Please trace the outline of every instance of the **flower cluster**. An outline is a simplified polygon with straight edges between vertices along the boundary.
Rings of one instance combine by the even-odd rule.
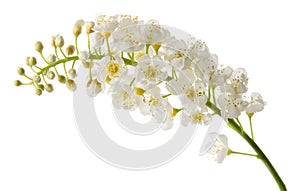
[[[112,16],[100,15],[93,21],[78,20],[73,26],[74,43],[65,47],[64,36],[56,35],[52,36],[50,43],[53,51],[46,56],[43,43],[39,41],[34,44],[34,48],[39,55],[40,60],[33,56],[27,57],[26,62],[29,72],[22,67],[17,67],[17,73],[28,81],[17,80],[13,83],[17,86],[34,86],[35,93],[39,96],[45,91],[50,93],[54,90],[53,85],[48,81],[56,79],[61,83],[66,85],[70,91],[76,91],[77,64],[81,64],[89,71],[85,82],[88,96],[94,97],[101,93],[111,94],[113,106],[118,109],[129,110],[138,110],[144,115],[151,115],[157,123],[157,127],[166,130],[173,127],[174,118],[179,115],[181,126],[202,125],[207,125],[215,115],[222,117],[229,127],[239,134],[254,150],[255,154],[233,151],[228,147],[228,138],[218,132],[213,132],[214,128],[209,128],[200,150],[200,155],[204,153],[213,158],[216,162],[221,163],[227,155],[236,154],[250,156],[260,159],[266,166],[276,181],[281,190],[287,190],[284,183],[269,160],[255,142],[252,124],[254,114],[263,110],[265,103],[261,95],[255,92],[248,94],[248,76],[246,70],[242,68],[235,69],[219,64],[217,55],[210,53],[208,47],[204,42],[195,39],[183,40],[177,37],[169,27],[162,26],[158,22],[153,20],[145,22],[129,15],[118,15]],[[239,119],[242,114],[248,117],[251,134],[250,138]],[[84,27],[87,38],[87,48],[83,49],[78,46],[78,41]],[[172,105],[171,99],[178,99],[176,106]]]
[[[113,104],[116,108],[127,110],[138,110],[144,115],[151,115],[157,122],[158,127],[166,130],[172,128],[174,117],[180,114],[181,125],[186,126],[199,124],[208,125],[212,115],[217,113],[210,110],[212,105],[221,110],[220,114],[227,122],[230,118],[240,124],[238,118],[243,112],[249,117],[251,124],[251,131],[253,136],[251,119],[254,114],[263,110],[265,103],[259,93],[247,94],[248,76],[246,70],[241,68],[233,69],[229,66],[219,65],[217,55],[210,53],[206,44],[198,39],[190,42],[176,38],[170,30],[153,20],[145,22],[128,15],[120,15],[110,16],[100,15],[93,21],[78,20],[74,25],[73,32],[75,39],[74,44],[64,47],[65,43],[62,36],[56,35],[51,38],[52,53],[45,57],[43,52],[44,48],[42,42],[36,42],[34,47],[44,64],[38,64],[38,60],[34,57],[26,57],[26,63],[34,76],[29,76],[22,67],[17,69],[18,74],[25,77],[29,82],[14,81],[16,86],[27,85],[32,85],[37,95],[41,95],[43,91],[52,92],[54,87],[47,81],[55,79],[64,84],[72,91],[76,90],[76,85],[73,79],[77,77],[75,64],[79,63],[88,69],[89,75],[86,82],[87,94],[93,97],[101,93],[107,93],[111,95]],[[214,142],[209,144],[209,154],[217,153],[217,161],[222,162],[228,151],[227,146],[219,150],[221,143],[228,144],[225,135],[220,135]],[[86,50],[81,50],[78,46],[78,39],[82,32],[84,26],[88,41]],[[175,96],[180,102],[180,107],[174,107],[169,100],[169,96]],[[62,74],[57,68],[62,66]]]

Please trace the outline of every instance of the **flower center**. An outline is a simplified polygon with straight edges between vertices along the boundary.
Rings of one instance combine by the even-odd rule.
[[[195,96],[196,98],[196,93],[194,89],[190,89],[186,91],[186,95],[188,99],[193,100],[194,100]]]
[[[201,123],[204,115],[202,113],[198,112],[199,113],[196,113],[191,116],[193,123]]]
[[[158,74],[158,72],[155,68],[151,67],[147,67],[149,68],[147,70],[143,72],[146,79],[151,80],[155,80]]]
[[[106,68],[108,72],[109,76],[113,77],[114,76],[119,72],[121,66],[119,66],[121,65],[113,61],[111,61],[107,66]]]

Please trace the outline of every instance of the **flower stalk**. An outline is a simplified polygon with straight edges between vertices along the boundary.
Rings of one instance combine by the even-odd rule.
[[[246,132],[242,130],[242,128],[232,119],[228,119],[228,123],[227,124],[228,126],[239,134],[252,148],[256,153],[257,154],[257,158],[261,160],[267,168],[273,177],[277,184],[280,190],[281,191],[285,191],[287,190],[285,185],[283,181],[274,167],[270,161],[264,153],[252,138],[250,138]],[[213,103],[209,102],[208,101],[206,105],[213,111],[220,116],[221,116],[221,112],[220,111]]]

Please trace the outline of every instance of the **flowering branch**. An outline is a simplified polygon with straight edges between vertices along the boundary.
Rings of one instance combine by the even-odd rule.
[[[263,162],[270,172],[278,185],[281,191],[285,191],[287,190],[285,185],[276,170],[273,166],[269,160],[263,152],[259,147],[254,141],[254,140],[250,138],[246,132],[242,130],[241,126],[236,123],[233,119],[228,119],[228,123],[227,124],[228,126],[239,134],[253,149],[257,154],[258,155],[254,155]],[[215,105],[210,102],[207,102],[207,106],[212,110],[219,115],[221,114],[221,112]]]
[[[75,38],[74,45],[67,46],[64,52],[63,48],[65,43],[63,37],[59,35],[53,36],[51,40],[51,45],[54,49],[54,53],[45,58],[43,51],[43,44],[39,41],[35,43],[35,49],[39,54],[45,66],[39,66],[36,57],[27,57],[26,63],[33,73],[32,77],[25,73],[25,69],[20,66],[17,70],[18,74],[26,78],[27,82],[15,81],[15,86],[32,85],[35,89],[37,95],[41,95],[43,91],[52,92],[54,87],[46,80],[53,80],[56,76],[60,83],[66,84],[69,90],[76,91],[76,85],[73,79],[76,78],[76,71],[75,64],[80,63],[89,70],[86,85],[88,95],[92,97],[96,96],[100,93],[106,92],[112,96],[112,101],[115,108],[127,110],[139,110],[144,115],[149,115],[153,117],[160,128],[166,130],[172,128],[175,117],[180,115],[181,126],[188,126],[192,124],[209,125],[213,115],[218,115],[224,119],[229,127],[235,131],[252,147],[256,154],[233,151],[229,149],[227,136],[217,133],[213,133],[211,142],[205,143],[207,153],[212,155],[218,163],[222,162],[227,155],[238,154],[258,158],[265,164],[277,183],[281,191],[287,190],[284,183],[269,160],[255,142],[252,124],[253,115],[263,110],[265,105],[262,96],[254,92],[250,96],[246,95],[247,91],[248,79],[246,70],[242,68],[233,69],[229,66],[218,65],[218,58],[215,54],[211,54],[205,43],[199,40],[188,42],[175,38],[170,31],[163,27],[156,21],[143,22],[134,17],[127,15],[119,15],[108,17],[104,15],[99,15],[95,22],[78,20],[73,27],[73,34]],[[83,26],[86,26],[87,44],[87,50],[79,51],[78,42]],[[248,116],[250,125],[251,139],[245,131],[239,117],[243,113]],[[182,105],[178,108],[173,106],[168,100],[170,96],[176,96]],[[58,66],[62,67],[63,75],[58,72]],[[72,64],[68,71],[67,65],[70,61]]]

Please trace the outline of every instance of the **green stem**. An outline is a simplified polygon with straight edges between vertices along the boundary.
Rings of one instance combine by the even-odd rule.
[[[146,54],[150,53],[149,52],[149,50],[150,44],[146,44]]]
[[[90,35],[86,35],[88,36],[88,49],[90,55],[91,53],[91,48]]]
[[[210,101],[211,97],[211,89],[209,85],[208,90],[208,101]]]
[[[62,48],[59,48],[60,51],[64,58],[68,58],[67,57],[63,51]]]
[[[112,57],[110,47],[108,40],[108,37],[106,37],[106,43],[108,51],[108,56],[109,54],[111,61],[112,59]]]
[[[285,185],[283,181],[272,164],[267,157],[255,142],[254,140],[250,138],[246,132],[242,131],[242,128],[232,119],[228,119],[228,126],[239,134],[253,149],[256,153],[258,158],[262,161],[269,171],[273,177],[277,184],[280,190],[281,191],[285,191],[287,190]],[[219,115],[221,114],[220,110],[213,104],[212,103],[208,101],[206,105],[212,110]]]
[[[242,152],[238,152],[230,150],[229,153],[231,154],[235,154],[248,156],[257,157],[258,159],[259,156],[255,154],[244,153]]]
[[[162,98],[166,98],[172,95],[173,94],[165,94],[167,95],[163,95]]]
[[[48,84],[44,76],[44,74],[42,74],[42,78],[46,86],[47,84],[48,86]]]
[[[79,57],[77,56],[71,56],[73,57],[68,57],[64,59],[61,59],[52,64],[50,64],[45,67],[40,69],[40,71],[36,74],[43,74],[43,73],[51,68],[56,66],[57,65],[71,61],[75,61],[79,60]],[[90,59],[95,59],[100,60],[103,56],[94,55],[90,55]]]
[[[46,64],[47,62],[48,66],[50,63],[47,61],[42,52],[41,51],[40,55]]]
[[[79,56],[74,56],[72,57],[68,57],[64,59],[59,60],[56,62],[52,64],[50,64],[47,66],[41,69],[37,74],[42,74],[46,71],[53,67],[54,67],[59,64],[69,62],[67,61],[72,61],[80,59],[77,57]]]
[[[76,54],[79,55],[78,44],[78,36],[75,36],[75,44]]]
[[[33,79],[28,76],[25,74],[23,74],[23,76],[32,81]]]
[[[254,141],[254,135],[252,123],[252,116],[248,115],[250,126],[251,133],[251,137]]]
[[[216,105],[215,90],[214,87],[213,89],[212,87],[212,91],[213,103]]]
[[[63,63],[63,68],[66,76],[66,80],[68,80],[69,79],[68,74],[67,72],[65,63]]]
[[[89,79],[92,80],[92,63],[93,65],[92,59],[89,64]]]
[[[133,78],[132,81],[131,81],[129,86],[132,86],[134,82],[136,79],[137,78]]]

